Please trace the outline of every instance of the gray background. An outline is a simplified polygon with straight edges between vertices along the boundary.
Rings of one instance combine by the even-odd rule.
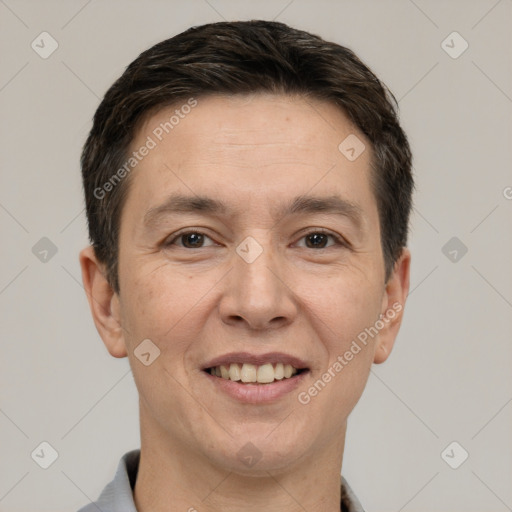
[[[87,244],[78,158],[101,95],[142,50],[193,25],[225,19],[277,19],[353,48],[400,99],[401,119],[413,147],[417,185],[410,243],[413,256],[411,286],[404,323],[391,358],[383,365],[374,367],[365,392],[349,421],[343,472],[368,512],[399,511],[512,511],[512,346],[512,228],[511,117],[512,107],[511,0],[448,1],[404,0],[372,1],[284,0],[252,2],[220,0],[166,1],[40,1],[0,0],[1,76],[0,80],[1,154],[0,222],[2,231],[0,399],[0,510],[12,512],[74,510],[95,498],[113,475],[121,454],[139,446],[137,394],[127,360],[110,358],[95,329],[81,283],[77,252]],[[43,440],[51,444],[60,456],[47,470],[41,468],[30,456]],[[448,55],[441,43],[456,30],[470,45],[457,59]],[[46,30],[60,46],[45,60],[30,46]],[[56,255],[40,253],[47,237],[57,247]],[[463,448],[470,457],[455,470],[444,461],[459,463]],[[462,48],[462,41],[448,38],[452,53]],[[443,457],[441,453],[453,440],[461,445]],[[442,249],[452,237],[457,237],[456,245]]]

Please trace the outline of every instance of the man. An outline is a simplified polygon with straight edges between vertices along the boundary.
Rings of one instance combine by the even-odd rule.
[[[81,508],[81,512],[261,511],[359,511],[363,509],[341,473],[347,418],[363,392],[372,363],[383,363],[389,356],[399,329],[409,285],[410,254],[406,247],[413,184],[410,147],[397,119],[391,93],[350,50],[280,23],[250,21],[196,26],[143,52],[111,87],[97,110],[81,159],[91,245],[79,254],[83,279],[95,324],[111,356],[128,357],[139,393],[141,449],[129,452],[121,459],[116,476],[95,503]]]

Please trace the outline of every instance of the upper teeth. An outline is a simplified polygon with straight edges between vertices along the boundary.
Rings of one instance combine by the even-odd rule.
[[[270,383],[276,380],[280,380],[284,378],[289,378],[297,373],[298,370],[289,364],[278,363],[274,366],[270,363],[261,365],[257,365],[246,363],[242,365],[235,363],[228,365],[221,365],[216,367],[210,368],[210,373],[219,377],[235,381],[241,381],[245,383],[257,382],[260,383]]]

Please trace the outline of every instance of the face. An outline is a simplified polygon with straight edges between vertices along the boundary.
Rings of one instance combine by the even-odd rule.
[[[409,256],[406,250],[386,283],[377,206],[370,184],[371,144],[333,104],[290,97],[259,94],[250,96],[197,98],[197,106],[180,110],[179,120],[167,133],[161,128],[180,106],[159,111],[142,126],[132,145],[133,152],[151,140],[156,144],[132,171],[128,196],[122,212],[119,251],[120,296],[111,293],[99,273],[93,278],[94,257],[85,251],[81,258],[87,288],[105,304],[104,313],[94,313],[97,327],[112,356],[128,356],[140,396],[141,427],[143,434],[171,449],[186,452],[189,458],[241,473],[252,471],[243,455],[261,457],[257,469],[280,471],[332,451],[333,446],[342,447],[347,417],[362,394],[372,363],[385,361],[395,340],[408,287]],[[354,160],[337,148],[348,135],[356,135],[366,149]],[[244,380],[252,380],[254,374],[273,383],[247,383],[226,379],[229,369],[236,380],[238,367]],[[281,377],[279,363],[290,363],[298,371],[289,378]],[[220,377],[204,370],[222,365]]]

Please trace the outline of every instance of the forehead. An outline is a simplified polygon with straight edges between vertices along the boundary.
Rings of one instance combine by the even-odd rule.
[[[179,152],[178,142],[183,142],[187,139],[198,138],[213,145],[223,145],[224,150],[229,146],[231,151],[255,150],[258,145],[292,144],[295,151],[301,152],[310,148],[330,150],[337,149],[339,136],[357,133],[360,138],[365,139],[348,119],[341,109],[330,102],[294,95],[262,93],[247,94],[227,96],[213,94],[196,98],[183,99],[172,106],[163,108],[146,116],[145,121],[138,129],[132,146],[134,150],[147,135],[151,136],[159,146],[168,146],[175,142],[173,150]]]
[[[249,205],[259,205],[268,210],[269,205],[279,203],[284,199],[309,194],[338,195],[355,204],[374,201],[369,184],[371,148],[367,140],[335,105],[326,102],[284,95],[254,94],[241,96],[209,96],[181,102],[161,110],[148,117],[139,129],[130,149],[136,151],[145,145],[153,146],[132,172],[129,199],[142,215],[165,201],[166,197],[177,191],[189,195],[216,195],[220,200],[233,206],[233,210],[243,214]],[[339,148],[342,141],[355,136],[366,148],[354,161],[349,160]]]

